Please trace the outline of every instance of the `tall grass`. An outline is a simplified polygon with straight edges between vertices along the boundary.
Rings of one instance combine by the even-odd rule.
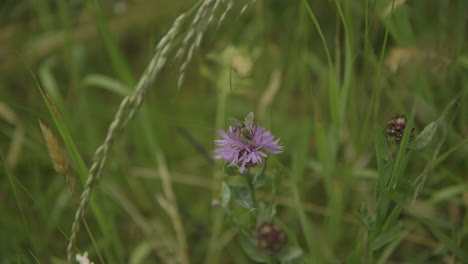
[[[288,167],[289,175],[277,191],[277,220],[288,234],[290,243],[303,249],[302,263],[467,263],[467,163],[467,89],[466,1],[326,1],[238,1],[222,0],[133,2],[93,0],[78,2],[40,0],[31,4],[9,1],[0,4],[0,49],[2,78],[0,88],[0,180],[0,263],[75,263],[75,254],[87,252],[93,263],[251,263],[237,235],[238,231],[228,226],[222,210],[210,206],[212,200],[219,199],[223,179],[222,164],[209,159],[217,129],[227,129],[227,117],[240,118],[254,111],[259,123],[279,137],[285,146],[285,152],[269,162],[274,167]],[[400,145],[388,140],[385,134],[386,123],[396,114],[407,114],[409,127],[416,125],[415,137],[406,130]],[[269,200],[266,190],[260,189],[256,201]],[[81,222],[87,228],[80,232]]]

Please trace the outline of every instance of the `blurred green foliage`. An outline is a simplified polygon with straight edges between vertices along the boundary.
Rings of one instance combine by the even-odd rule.
[[[253,111],[259,123],[281,139],[286,151],[268,163],[270,168],[289,167],[289,173],[281,186],[275,186],[277,217],[293,242],[302,248],[306,263],[465,263],[468,246],[467,120],[468,66],[467,24],[468,2],[464,0],[446,1],[378,1],[258,0],[241,15],[240,10],[247,1],[237,1],[220,26],[211,25],[188,67],[183,85],[177,86],[181,61],[170,59],[145,98],[143,109],[116,140],[108,156],[102,179],[93,192],[93,204],[85,216],[89,229],[82,228],[77,243],[77,252],[88,252],[94,263],[175,263],[179,237],[161,197],[165,191],[160,178],[166,163],[177,201],[176,211],[182,219],[190,263],[250,263],[233,229],[226,227],[220,208],[210,207],[211,200],[220,198],[223,164],[210,159],[218,129],[227,129],[229,117],[241,118]],[[178,15],[202,1],[85,0],[81,1],[7,0],[0,4],[0,263],[65,263],[68,238],[77,206],[63,178],[54,169],[38,124],[38,118],[49,126],[63,145],[78,195],[83,189],[83,181],[97,147],[103,142],[109,125],[123,97],[131,93],[151,57],[158,42]],[[406,153],[391,142],[383,143],[386,124],[394,114],[413,115],[417,135],[434,120],[438,126],[426,148]],[[389,181],[396,184],[396,191],[378,208],[384,191],[381,175],[399,175]],[[380,235],[373,238],[372,254],[369,254],[369,221],[377,221],[382,229]],[[60,116],[55,122],[35,82],[34,75]],[[394,174],[385,171],[387,162],[400,164]],[[268,199],[267,187],[256,199]]]

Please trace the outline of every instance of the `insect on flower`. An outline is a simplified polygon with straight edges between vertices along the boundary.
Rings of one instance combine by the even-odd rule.
[[[215,140],[215,144],[220,147],[214,151],[218,154],[213,158],[218,159],[223,159],[227,162],[229,162],[229,166],[239,166],[242,174],[247,167],[252,167],[262,162],[262,158],[268,157],[265,151],[267,151],[274,154],[282,152],[283,148],[279,143],[279,139],[275,139],[271,133],[253,122],[254,117],[254,113],[250,113],[246,116],[245,121],[240,121],[231,117],[230,120],[231,124],[228,131],[219,130],[218,132],[222,137],[224,139]]]
[[[253,135],[253,132],[251,128],[253,126],[253,122],[254,114],[251,112],[246,116],[245,121],[240,121],[234,118],[228,118],[228,119],[231,123],[231,125],[234,129],[236,133],[234,134],[238,134],[245,140],[251,140]]]

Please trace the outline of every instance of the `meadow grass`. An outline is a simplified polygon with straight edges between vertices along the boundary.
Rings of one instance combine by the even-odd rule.
[[[212,200],[219,200],[225,176],[222,162],[212,160],[216,130],[228,128],[228,117],[241,118],[254,111],[257,122],[281,139],[285,152],[268,159],[268,168],[285,174],[283,184],[278,184],[273,172],[267,171],[268,183],[256,192],[256,201],[274,201],[278,204],[275,219],[288,235],[289,244],[300,250],[301,258],[290,263],[468,263],[468,223],[467,146],[468,46],[466,42],[468,3],[462,0],[450,1],[341,1],[224,0],[174,1],[40,1],[0,2],[0,173],[0,263],[75,263],[75,255],[87,252],[94,263],[254,263],[242,240],[242,231],[229,224],[232,219],[220,208],[211,206]],[[408,127],[416,126],[413,136],[407,128],[399,144],[387,139],[384,130],[394,114],[406,114]],[[250,221],[249,215],[233,208],[235,213]]]

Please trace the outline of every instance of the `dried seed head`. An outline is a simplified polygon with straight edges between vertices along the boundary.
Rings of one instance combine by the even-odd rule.
[[[254,241],[257,248],[260,252],[271,255],[279,253],[287,243],[287,237],[286,233],[282,230],[280,226],[273,222],[264,222],[255,229],[254,234]]]
[[[392,119],[387,123],[387,133],[389,141],[391,139],[395,140],[395,142],[400,143],[405,131],[407,121],[407,117],[404,115],[394,115]],[[413,126],[410,133],[410,137],[411,139],[414,135],[414,126]]]
[[[62,175],[66,175],[68,172],[68,164],[65,159],[63,154],[62,153],[60,145],[57,139],[53,133],[43,122],[39,120],[39,123],[43,136],[46,141],[47,146],[49,154],[50,154],[54,167],[54,168],[58,173]]]
[[[54,168],[59,174],[63,176],[73,197],[78,197],[75,192],[75,183],[68,173],[69,166],[61,149],[60,144],[58,140],[53,133],[43,122],[39,120],[39,124],[44,138],[46,142],[47,148],[50,156],[53,163]]]

